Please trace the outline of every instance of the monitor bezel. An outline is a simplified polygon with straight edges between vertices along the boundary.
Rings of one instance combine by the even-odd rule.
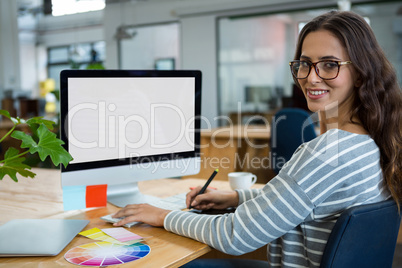
[[[194,134],[194,150],[182,152],[154,155],[150,156],[128,157],[120,159],[116,159],[96,161],[80,163],[69,163],[67,167],[61,166],[61,172],[65,172],[85,170],[130,165],[137,163],[147,163],[199,157],[200,155],[200,136],[201,114],[201,84],[202,76],[201,71],[197,70],[63,70],[60,74],[60,139],[64,142],[63,147],[69,152],[68,131],[68,78],[111,78],[150,77],[194,77],[195,81],[194,94],[195,116],[194,125],[195,129]]]

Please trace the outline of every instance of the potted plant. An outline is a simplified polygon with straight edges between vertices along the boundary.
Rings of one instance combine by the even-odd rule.
[[[44,161],[49,156],[54,165],[62,164],[66,167],[73,158],[62,146],[64,142],[57,138],[57,135],[51,131],[54,127],[55,122],[47,120],[42,117],[34,117],[26,120],[18,117],[12,117],[8,111],[4,110],[0,110],[0,114],[13,122],[13,127],[2,137],[0,137],[0,144],[9,136],[22,142],[19,149],[12,147],[8,148],[4,155],[4,159],[0,161],[0,181],[7,175],[16,182],[18,182],[17,173],[24,177],[34,178],[36,174],[31,171],[31,166],[24,163],[26,154],[38,154],[41,161]],[[16,130],[16,126],[26,124],[31,131],[31,134]]]

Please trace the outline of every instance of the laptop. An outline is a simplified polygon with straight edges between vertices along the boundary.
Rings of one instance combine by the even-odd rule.
[[[12,220],[0,226],[0,257],[11,257],[34,256],[54,256],[59,254],[71,241],[89,222],[89,220],[52,219],[19,219],[15,220]]]

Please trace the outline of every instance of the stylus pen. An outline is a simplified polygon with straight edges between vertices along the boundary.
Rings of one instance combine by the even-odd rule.
[[[211,175],[210,177],[200,191],[197,195],[203,194],[206,190],[209,185],[218,172],[220,170],[216,169]],[[193,208],[192,207],[190,204],[189,209]]]

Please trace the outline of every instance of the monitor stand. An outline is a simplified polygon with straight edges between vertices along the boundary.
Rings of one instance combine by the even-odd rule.
[[[132,183],[108,185],[107,192],[107,198],[108,202],[119,207],[124,207],[129,204],[133,204],[148,203],[159,200],[159,198],[153,196],[147,195],[142,194],[139,189],[137,181]]]

